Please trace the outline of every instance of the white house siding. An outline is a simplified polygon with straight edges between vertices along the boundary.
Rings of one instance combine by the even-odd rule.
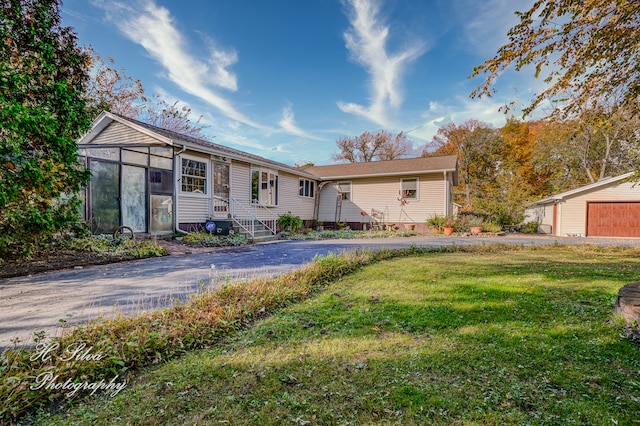
[[[446,202],[448,190],[443,174],[430,174],[428,175],[416,175],[397,177],[384,177],[352,179],[351,200],[343,200],[342,205],[340,220],[348,222],[368,222],[368,218],[361,215],[363,211],[370,214],[372,209],[384,211],[386,223],[424,223],[427,218],[435,214],[444,215],[448,212]],[[332,184],[326,184],[322,191],[319,214],[319,220],[333,223],[335,219],[336,197],[336,191]],[[408,179],[417,177],[419,180],[418,201],[409,201],[404,207],[404,213],[401,213],[401,207],[398,199],[402,178]],[[350,180],[341,178],[340,182]]]
[[[299,183],[300,177],[283,171],[278,172],[279,177],[278,206],[272,209],[278,215],[290,213],[304,220],[313,220],[314,198],[300,197],[299,192]],[[317,191],[314,191],[314,195],[318,196]]]
[[[290,213],[300,217],[304,220],[310,220],[313,218],[314,198],[299,197],[299,176],[274,168],[255,166],[258,169],[271,170],[277,172],[278,176],[278,206],[268,207],[268,209],[278,215]],[[251,196],[251,165],[248,163],[233,161],[231,169],[231,198],[239,200],[249,200]]]
[[[132,131],[131,128],[121,123],[116,122],[112,122],[92,141],[92,144],[126,145],[134,145],[159,144],[160,142],[156,139],[144,133],[136,131]]]
[[[597,188],[568,197],[558,205],[558,232],[556,235],[564,236],[569,235],[586,235],[586,207],[588,201],[640,201],[640,185],[633,186],[633,182],[626,182],[618,185],[616,181],[609,186]]]
[[[251,197],[251,169],[250,164],[233,160],[231,166],[230,175],[230,184],[231,188],[229,197],[240,200],[249,200]]]
[[[213,191],[212,183],[211,170],[212,164],[210,160],[210,156],[201,153],[190,151],[186,151],[187,158],[193,158],[207,163],[207,195],[192,195],[180,192],[181,186],[180,182],[182,169],[182,155],[177,160],[176,169],[174,173],[176,181],[178,220],[180,224],[201,224],[208,220],[210,213],[211,195]]]

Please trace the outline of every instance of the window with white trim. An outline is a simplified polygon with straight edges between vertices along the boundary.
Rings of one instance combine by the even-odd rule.
[[[305,179],[299,179],[299,196],[303,197],[312,198],[314,197],[315,187],[315,183],[316,182]]]
[[[406,179],[401,179],[401,195],[403,199],[408,200],[418,200],[418,178],[408,178]]]
[[[349,180],[345,182],[338,182],[338,186],[342,194],[342,200],[351,200],[352,198],[352,184]]]
[[[185,193],[206,194],[207,190],[207,163],[188,158],[182,158],[181,183],[181,191]]]

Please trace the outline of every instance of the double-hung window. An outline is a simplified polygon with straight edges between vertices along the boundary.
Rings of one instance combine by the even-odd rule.
[[[205,162],[187,158],[182,158],[181,185],[181,191],[185,193],[203,194],[207,194],[207,163]]]
[[[315,183],[316,182],[305,179],[299,179],[299,196],[303,197],[312,198],[314,197],[315,187]]]
[[[342,194],[342,200],[351,200],[352,198],[352,184],[349,180],[345,182],[338,182],[338,186]]]
[[[401,194],[403,199],[408,200],[418,200],[418,178],[408,178],[406,179],[401,179]]]

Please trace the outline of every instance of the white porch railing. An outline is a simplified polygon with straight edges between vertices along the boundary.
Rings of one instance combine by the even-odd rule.
[[[232,198],[227,199],[220,197],[214,196],[212,202],[212,209],[214,214],[223,214],[228,213],[237,226],[243,230],[253,238],[255,237],[256,229],[256,222],[261,224],[274,235],[277,233],[277,227],[278,215],[262,204],[258,202],[250,200],[240,200]]]

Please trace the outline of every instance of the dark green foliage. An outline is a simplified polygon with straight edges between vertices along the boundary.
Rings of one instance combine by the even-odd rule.
[[[522,229],[522,232],[527,233],[534,234],[538,232],[538,228],[539,226],[538,222],[532,221],[534,222],[530,222],[526,223]]]
[[[55,0],[1,0],[0,6],[0,257],[25,256],[45,238],[77,220],[79,203],[76,197],[60,198],[61,194],[76,194],[89,179],[89,174],[78,162],[75,140],[89,127],[90,121],[85,105],[84,90],[89,77],[87,71],[90,57],[76,46],[77,38],[71,29],[60,27],[60,2]]]
[[[285,228],[286,229],[290,229],[295,230],[301,228],[302,224],[302,221],[300,217],[289,214],[283,214],[278,218],[277,225]]]

